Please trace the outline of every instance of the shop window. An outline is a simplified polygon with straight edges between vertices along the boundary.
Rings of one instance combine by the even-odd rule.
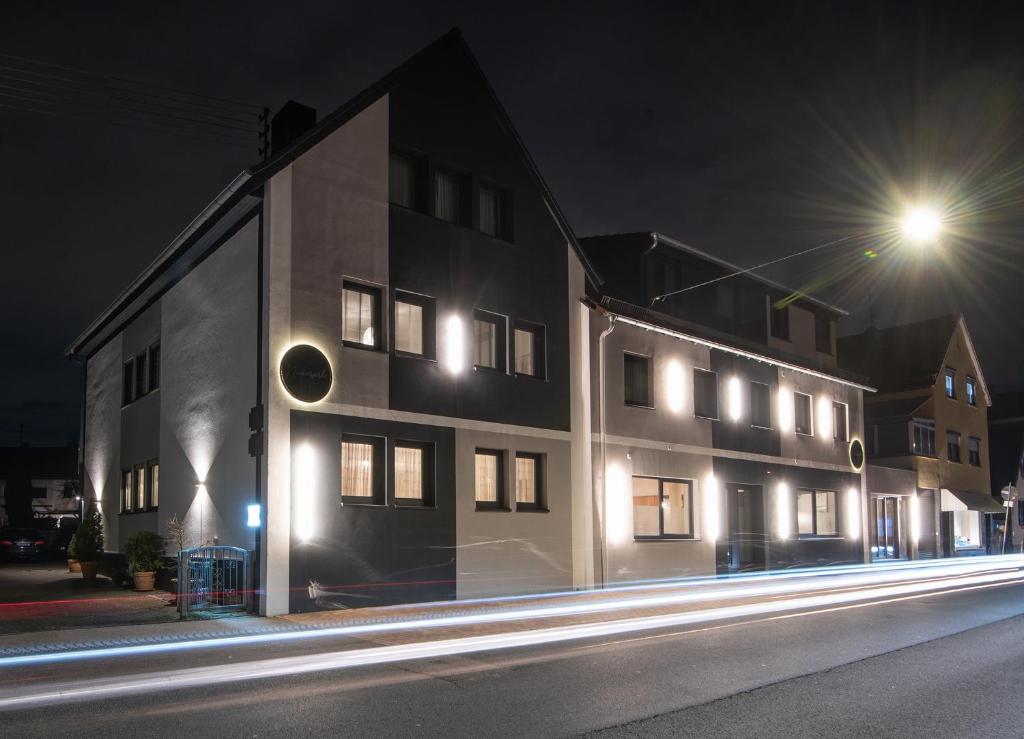
[[[506,509],[506,504],[504,477],[504,453],[498,450],[476,449],[475,457],[474,494],[477,509]]]
[[[813,435],[812,404],[811,396],[801,393],[794,393],[794,429],[797,434],[809,435]]]
[[[634,537],[638,539],[657,538],[693,538],[692,484],[688,481],[663,479],[648,477],[634,477],[632,483]]]
[[[624,401],[626,405],[645,407],[654,407],[651,393],[650,358],[630,353],[624,353]]]
[[[836,506],[836,491],[812,490],[799,490],[797,498],[797,531],[800,536],[835,536],[838,532]]]
[[[341,450],[341,487],[340,492],[343,502],[370,504],[384,504],[383,445],[383,438],[354,435],[346,435],[342,437]]]
[[[961,433],[951,430],[947,432],[947,457],[950,462],[961,463]]]
[[[980,467],[981,465],[981,439],[976,437],[969,437],[969,464],[973,466]]]
[[[771,428],[772,423],[771,412],[771,397],[770,386],[766,384],[757,382],[751,382],[750,386],[751,404],[751,425],[763,428]]]
[[[834,400],[832,404],[833,422],[833,434],[834,440],[841,442],[848,441],[848,405]]]
[[[789,306],[772,303],[770,307],[770,332],[772,337],[788,341],[790,337],[789,314]]]
[[[344,345],[361,348],[378,349],[380,345],[380,289],[351,282],[344,282],[342,294],[342,314],[343,324],[342,337]]]
[[[478,368],[494,369],[502,372],[506,372],[506,340],[507,330],[506,317],[480,310],[475,310],[474,315],[474,365]]]
[[[698,417],[713,419],[718,419],[718,379],[716,373],[700,369],[695,369],[693,377],[694,395],[694,414]]]
[[[981,531],[980,518],[982,514],[976,511],[967,510],[952,512],[953,520],[954,548],[958,549],[981,548]]]
[[[396,502],[402,504],[434,505],[433,489],[433,445],[418,442],[396,441],[394,447],[394,486]]]
[[[546,363],[545,356],[545,331],[543,326],[521,322],[516,323],[514,332],[515,374],[544,379]]]
[[[396,352],[409,355],[431,358],[436,357],[435,306],[435,301],[429,297],[397,291],[394,306],[394,347]]]
[[[517,510],[541,510],[546,508],[543,492],[543,478],[544,472],[543,455],[539,454],[523,452],[517,452],[515,460],[515,471],[516,483],[515,494]]]
[[[946,397],[953,399],[956,399],[955,380],[955,371],[951,369],[946,369],[944,376],[944,389]]]

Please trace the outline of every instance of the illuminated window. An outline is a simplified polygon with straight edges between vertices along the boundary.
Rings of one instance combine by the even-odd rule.
[[[383,503],[383,478],[381,461],[382,439],[352,435],[344,435],[341,445],[341,486],[340,493],[343,500],[355,503]]]
[[[423,355],[423,311],[421,306],[396,300],[395,307],[395,350],[417,355]]]
[[[159,462],[151,462],[149,466],[149,509],[157,509],[159,505]]]
[[[515,460],[516,487],[515,492],[517,510],[544,509],[543,488],[543,462],[542,455],[533,453],[517,452]]]
[[[934,457],[936,456],[935,435],[935,430],[934,421],[926,420],[915,420],[912,422],[913,444],[913,454]]]
[[[976,391],[976,381],[972,378],[968,377],[965,381],[966,395],[966,399],[969,405],[974,406],[977,404]]]
[[[634,537],[639,539],[650,538],[693,538],[692,484],[688,481],[663,479],[647,477],[633,477],[633,519]]]
[[[140,511],[146,510],[146,484],[147,478],[145,466],[137,466],[134,471],[135,495],[135,500],[134,509]]]
[[[762,428],[772,428],[771,407],[771,395],[770,386],[766,384],[757,382],[751,382],[750,387],[751,421],[751,425]]]
[[[812,404],[810,396],[802,393],[794,393],[794,426],[796,434],[813,435]]]
[[[961,463],[961,435],[958,431],[947,430],[947,457],[950,462]]]
[[[121,512],[131,512],[133,508],[134,497],[133,492],[133,475],[131,469],[122,470],[121,483]]]
[[[346,345],[364,348],[380,348],[380,313],[379,308],[380,292],[375,288],[345,281],[343,286],[342,299],[342,316],[343,322],[342,339]]]
[[[836,491],[810,490],[799,490],[797,496],[797,531],[800,536],[834,536],[838,534],[836,503]]]
[[[395,498],[400,502],[433,505],[432,445],[416,442],[396,441],[394,448],[394,474]]]
[[[475,455],[475,467],[474,488],[476,505],[477,509],[488,508],[505,508],[504,471],[504,457],[503,452],[496,450],[477,449]]]
[[[981,465],[981,439],[976,437],[969,437],[968,446],[969,465],[980,467]]]
[[[981,512],[965,510],[953,512],[953,523],[954,545],[955,549],[980,548],[982,544],[981,535],[982,528],[980,522]]]
[[[474,313],[474,365],[478,368],[488,368],[504,372],[506,368],[506,319],[502,316],[477,309]]]
[[[450,223],[465,225],[466,220],[465,215],[466,210],[464,202],[464,197],[466,186],[465,177],[450,171],[439,169],[435,171],[434,184],[434,216]]]
[[[545,332],[543,326],[521,322],[516,323],[514,333],[515,373],[519,375],[541,378],[545,377]]]
[[[833,401],[832,406],[833,424],[832,422],[833,436],[836,441],[844,442],[848,441],[848,405],[837,401]]]
[[[951,369],[946,369],[944,376],[944,389],[946,397],[953,399],[956,399],[955,382],[955,371]]]
[[[646,407],[653,407],[653,402],[651,394],[650,358],[628,353],[624,353],[624,401],[626,405]]]
[[[693,375],[694,392],[693,390],[694,412],[695,416],[710,419],[718,419],[718,379],[716,373],[696,368]]]

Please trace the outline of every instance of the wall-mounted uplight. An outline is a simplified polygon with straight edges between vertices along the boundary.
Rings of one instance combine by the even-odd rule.
[[[684,399],[684,373],[682,365],[679,361],[672,359],[667,365],[665,375],[665,394],[669,410],[674,413],[681,413],[683,409]]]
[[[861,533],[861,517],[860,492],[858,488],[852,486],[847,490],[846,501],[846,522],[847,536],[853,540],[859,540]]]
[[[315,473],[316,469],[316,455],[312,446],[307,443],[300,446],[294,456],[294,477],[293,494],[295,526],[295,535],[301,542],[309,542],[315,534],[315,512],[314,508],[316,497]]]
[[[728,379],[727,388],[728,415],[731,420],[738,421],[742,414],[742,393],[740,380],[736,377],[732,377]]]
[[[631,533],[631,480],[625,468],[619,464],[609,464],[606,471],[606,529],[608,543],[620,545],[629,541]]]
[[[831,439],[833,435],[832,424],[832,417],[833,409],[831,399],[827,397],[819,397],[817,401],[817,409],[816,430],[821,437],[827,439]]]
[[[444,366],[453,374],[458,374],[464,369],[465,359],[465,337],[462,319],[456,315],[450,315],[445,323],[445,342],[443,360]]]
[[[252,528],[258,528],[261,524],[261,504],[249,504],[246,509],[247,514],[246,523],[247,527]]]
[[[706,477],[704,481],[705,530],[705,537],[712,542],[716,542],[720,536],[721,528],[720,494],[716,477],[712,474]]]
[[[784,540],[789,538],[791,534],[791,517],[790,494],[789,486],[785,482],[780,482],[776,488],[776,534],[778,538]]]
[[[778,406],[777,413],[779,428],[781,432],[787,433],[793,430],[794,410],[794,401],[792,393],[788,388],[784,388],[780,386],[777,393],[777,402]]]
[[[205,480],[197,481],[195,485],[197,495],[206,495],[208,492],[206,486]]]

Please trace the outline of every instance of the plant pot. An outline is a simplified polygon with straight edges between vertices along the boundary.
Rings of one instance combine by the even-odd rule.
[[[76,559],[67,559],[68,573],[79,573],[82,571],[80,562]]]
[[[98,561],[80,561],[80,569],[85,580],[95,580],[98,572]]]
[[[143,572],[137,572],[133,574],[134,586],[134,590],[139,591],[150,591],[154,590],[155,576],[155,572],[151,571],[145,571]]]

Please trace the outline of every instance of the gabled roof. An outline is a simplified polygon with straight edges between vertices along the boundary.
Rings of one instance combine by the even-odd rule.
[[[168,270],[172,263],[194,245],[225,216],[243,217],[251,213],[251,207],[241,207],[247,199],[259,196],[259,191],[264,183],[318,143],[393,89],[411,69],[427,62],[444,50],[453,50],[463,55],[478,75],[501,122],[513,141],[524,165],[530,173],[553,219],[579,259],[589,280],[596,287],[601,284],[601,279],[581,247],[574,232],[509,117],[458,28],[453,28],[325,117],[315,126],[268,160],[243,170],[192,222],[66,350],[68,356],[79,355],[88,344]]]
[[[942,370],[945,357],[957,326],[961,327],[986,403],[990,405],[991,400],[974,347],[962,315],[952,314],[882,329],[870,328],[859,334],[841,338],[838,342],[838,360],[843,367],[869,378],[881,393],[896,392],[915,389],[931,388]]]

